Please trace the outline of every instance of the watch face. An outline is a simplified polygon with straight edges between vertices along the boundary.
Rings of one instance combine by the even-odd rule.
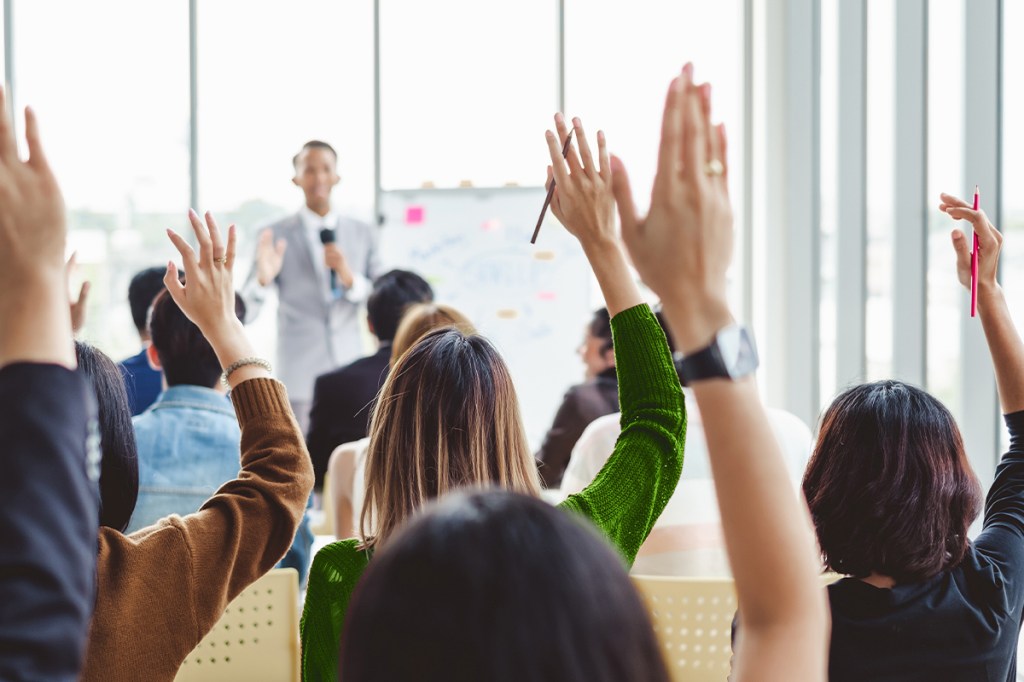
[[[729,376],[735,378],[741,377],[751,373],[756,370],[758,363],[758,355],[752,338],[745,327],[734,325],[720,331],[717,337],[718,349],[724,366]]]

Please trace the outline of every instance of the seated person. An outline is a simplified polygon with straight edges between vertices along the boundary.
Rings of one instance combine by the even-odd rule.
[[[1005,682],[1016,675],[1016,651],[1024,608],[1024,348],[996,275],[1003,238],[983,212],[946,193],[939,208],[954,219],[969,221],[979,243],[976,261],[977,310],[986,338],[1010,443],[997,468],[986,499],[966,454],[960,430],[948,409],[925,391],[892,379],[855,386],[838,395],[823,415],[818,440],[802,484],[827,568],[846,576],[828,588],[833,623],[829,672],[830,680],[903,679]],[[965,288],[971,288],[972,261],[970,233],[955,229],[952,236],[958,279]],[[985,501],[981,533],[972,541],[967,534]]]
[[[0,441],[3,445],[3,473],[0,488],[0,679],[8,681],[39,680],[70,682],[78,680],[95,597],[96,570],[98,450],[95,435],[95,409],[85,374],[76,370],[64,259],[67,232],[64,206],[59,189],[40,147],[36,118],[29,108],[25,113],[28,161],[20,162],[4,91],[0,89],[0,191],[5,198],[0,204],[0,376]]]
[[[527,445],[516,391],[507,366],[497,349],[485,338],[452,327],[429,332],[395,362],[374,408],[366,464],[366,497],[361,516],[361,536],[326,545],[314,558],[301,622],[303,674],[306,681],[335,680],[339,668],[338,651],[349,601],[367,565],[405,521],[429,501],[462,487],[491,485],[539,497],[541,489],[535,461]],[[686,407],[663,332],[649,307],[644,303],[615,236],[610,186],[603,182],[601,201],[590,202],[568,218],[553,201],[553,212],[579,240],[602,289],[619,345],[619,377],[624,421],[629,424],[601,475],[590,487],[560,504],[563,512],[587,517],[606,534],[627,562],[631,563],[678,481],[683,459]],[[557,192],[566,191],[560,178]]]
[[[467,682],[481,680],[548,682],[590,682],[597,680],[668,682],[669,678],[646,606],[625,572],[621,558],[591,527],[535,498],[501,491],[453,493],[408,523],[372,561],[349,608],[349,620],[341,646],[340,679],[350,682],[417,680],[423,682]]]
[[[146,351],[151,366],[163,375],[166,388],[144,413],[133,418],[139,458],[139,498],[128,532],[134,532],[172,514],[186,515],[195,511],[222,485],[237,476],[241,434],[235,412],[220,380],[221,366],[214,351],[197,326],[189,320],[165,290],[158,295],[152,306],[149,322],[150,344]],[[239,320],[244,320],[244,304],[236,295],[235,314]]]
[[[369,329],[378,339],[378,351],[372,355],[367,356],[317,378],[314,389],[307,443],[316,476],[316,490],[321,489],[331,452],[340,445],[366,437],[373,401],[384,382],[391,352],[391,344],[404,311],[410,304],[433,301],[433,292],[429,284],[417,274],[402,270],[392,270],[377,278],[367,302],[367,316]]]
[[[633,573],[642,575],[715,576],[725,577],[731,575],[721,533],[721,525],[702,420],[691,391],[685,388],[688,420],[685,463],[679,484],[647,540],[641,548],[632,569]],[[621,431],[618,412],[596,419],[584,432],[574,449],[562,482],[561,495],[566,497],[583,489],[595,478],[607,460]],[[795,494],[811,451],[812,438],[809,428],[796,416],[782,410],[765,409],[775,436],[782,450]],[[669,345],[674,351],[674,343],[666,327]],[[665,329],[664,317],[659,313],[659,319]]]
[[[588,425],[599,417],[619,411],[614,352],[609,314],[605,307],[595,312],[584,333],[584,339],[578,351],[586,369],[586,381],[569,389],[556,413],[554,420],[545,437],[542,445],[536,454],[541,478],[546,488],[555,489],[559,487],[574,446]]]
[[[161,372],[149,363],[147,349],[150,339],[147,321],[148,312],[158,294],[165,290],[163,279],[165,272],[165,267],[151,267],[136,273],[130,283],[128,293],[129,303],[133,320],[143,347],[138,354],[119,363],[125,382],[132,416],[140,414],[152,404],[163,389]]]
[[[365,484],[365,462],[369,439],[363,438],[357,441],[341,445],[332,453],[327,473],[331,483],[331,500],[325,502],[325,511],[333,512],[335,519],[335,534],[340,539],[359,536],[356,520],[361,515]],[[425,334],[439,328],[454,327],[468,333],[474,333],[474,327],[462,313],[451,307],[443,304],[421,303],[410,306],[402,318],[391,346],[390,364],[392,365]]]
[[[241,430],[240,472],[191,514],[167,517],[128,536],[110,527],[99,528],[95,604],[81,681],[173,680],[182,662],[217,622],[229,602],[279,561],[291,544],[313,486],[310,461],[282,384],[270,378],[267,362],[253,360],[254,351],[233,309],[235,299],[232,282],[236,240],[233,226],[225,243],[211,215],[205,226],[192,211],[189,216],[199,244],[199,254],[177,233],[169,233],[189,272],[188,283],[179,283],[177,266],[170,263],[165,279],[172,301],[203,332],[225,372],[232,388],[230,395]],[[123,450],[103,450],[104,457]]]

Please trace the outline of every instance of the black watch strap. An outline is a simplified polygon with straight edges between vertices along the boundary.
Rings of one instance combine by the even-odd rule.
[[[683,386],[689,386],[692,382],[715,378],[727,378],[729,374],[721,356],[717,343],[713,341],[710,345],[695,353],[685,356],[677,363],[677,367],[681,382]]]

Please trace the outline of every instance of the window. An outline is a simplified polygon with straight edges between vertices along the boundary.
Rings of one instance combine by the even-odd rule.
[[[838,0],[821,0],[821,44],[820,133],[821,146],[820,153],[821,175],[820,185],[821,205],[821,262],[820,314],[819,397],[822,409],[829,404],[837,391],[837,289],[838,247],[837,243],[838,135],[838,80],[839,76],[838,53]]]
[[[70,248],[78,250],[79,277],[93,281],[85,337],[116,359],[138,352],[138,343],[127,302],[127,284],[136,270],[163,263],[174,253],[163,228],[182,225],[189,199],[189,127],[188,12],[186,3],[141,3],[128,0],[98,0],[85,3],[55,0],[18,3],[15,87],[18,108],[30,103],[38,112],[47,152],[64,193],[68,213]]]
[[[438,187],[454,187],[465,181],[483,187],[510,184],[543,185],[549,159],[542,131],[553,126],[552,116],[557,108],[557,4],[552,0],[523,0],[513,3],[492,3],[469,0],[384,0],[381,4],[381,159],[382,184],[385,189],[419,188],[428,182]]]
[[[936,209],[940,192],[956,193],[969,201],[974,186],[967,187],[963,178],[963,152],[964,130],[963,104],[964,58],[963,3],[958,0],[932,0],[929,6],[928,65],[930,84],[928,98],[928,197],[929,201],[927,345],[927,389],[947,406],[959,421],[961,417],[961,360],[960,325],[969,298],[956,280],[954,260],[949,234],[956,224]]]

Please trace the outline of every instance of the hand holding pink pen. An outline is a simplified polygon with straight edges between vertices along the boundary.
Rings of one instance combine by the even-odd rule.
[[[978,315],[979,289],[983,304],[989,291],[998,290],[998,258],[1003,237],[980,208],[980,193],[976,187],[973,206],[955,196],[943,193],[939,208],[955,220],[965,220],[973,225],[973,238],[969,244],[963,230],[954,229],[951,236],[954,249],[957,255],[957,272],[961,284],[971,292],[971,317]]]

